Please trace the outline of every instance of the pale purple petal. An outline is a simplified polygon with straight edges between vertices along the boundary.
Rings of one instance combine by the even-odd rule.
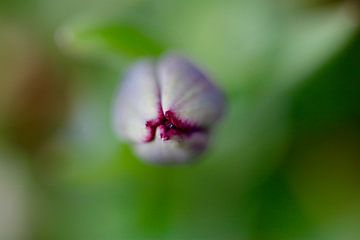
[[[168,141],[162,141],[159,130],[157,130],[155,139],[152,142],[139,144],[136,145],[136,151],[140,157],[146,161],[151,163],[166,164],[174,164],[185,163],[191,160],[198,155],[204,151],[207,145],[208,141],[208,134],[203,132],[195,133],[188,137],[184,139],[180,138],[174,138]]]
[[[224,105],[224,100],[223,96],[215,85],[195,66],[187,60],[178,56],[169,56],[161,60],[157,67],[157,72],[161,95],[161,102],[164,114],[169,110],[185,123],[192,124],[203,127],[208,127],[222,116]]]
[[[114,125],[116,132],[120,138],[122,138],[136,142],[143,142],[147,137],[148,131],[145,125],[148,120],[156,118],[159,110],[159,90],[157,84],[155,73],[155,68],[153,63],[149,61],[141,61],[133,66],[129,71],[123,81],[114,106]]]

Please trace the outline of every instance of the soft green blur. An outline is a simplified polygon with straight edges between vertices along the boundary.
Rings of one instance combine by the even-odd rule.
[[[222,239],[261,240],[356,240],[360,239],[360,9],[358,1],[296,0],[165,0],[161,1],[139,0],[62,0],[0,0],[0,240],[135,240],[139,239],[174,240]],[[170,167],[148,165],[136,157],[128,144],[118,141],[112,129],[111,120],[113,101],[123,74],[129,64],[143,57],[157,57],[166,52],[176,52],[186,56],[206,70],[226,94],[228,104],[225,117],[215,130],[210,149],[194,164]]]

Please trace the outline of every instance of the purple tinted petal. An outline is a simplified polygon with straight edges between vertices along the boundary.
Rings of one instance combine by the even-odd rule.
[[[117,134],[122,138],[136,142],[144,142],[148,137],[149,132],[146,126],[148,120],[157,118],[159,110],[159,91],[156,79],[154,65],[149,61],[141,61],[133,66],[128,72],[122,84],[118,95],[116,99],[114,111],[114,126]]]
[[[157,65],[157,73],[161,96],[161,102],[164,114],[169,111],[175,114],[177,118],[186,124],[191,124],[203,127],[208,127],[222,116],[224,105],[224,100],[223,96],[216,86],[195,66],[187,60],[178,56],[167,56]]]
[[[162,164],[175,164],[184,163],[192,160],[201,153],[205,150],[208,142],[208,134],[200,132],[192,134],[193,135],[183,138],[172,138],[171,140],[165,141],[161,140],[160,131],[158,128],[154,141],[148,143],[136,144],[136,151],[141,158],[148,162]]]

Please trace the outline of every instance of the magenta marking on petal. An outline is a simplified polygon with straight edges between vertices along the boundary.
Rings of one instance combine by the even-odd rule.
[[[147,121],[145,125],[147,130],[148,130],[148,134],[145,138],[144,141],[146,142],[150,142],[154,140],[156,132],[156,129],[159,124],[158,125],[157,120],[151,120]]]
[[[167,131],[166,126],[162,125],[159,126],[160,134],[160,138],[164,141],[166,141],[170,139],[167,133]]]
[[[166,111],[164,115],[161,107],[161,105],[157,119],[148,120],[145,125],[148,131],[148,135],[146,137],[144,141],[149,143],[155,139],[156,129],[158,128],[160,132],[160,138],[164,141],[169,140],[176,136],[180,139],[191,136],[194,132],[206,132],[207,129],[200,127],[196,125],[180,119],[176,115],[173,111]]]
[[[158,115],[156,119],[148,120],[145,125],[147,130],[148,130],[148,133],[144,140],[144,142],[150,142],[154,140],[155,138],[156,131],[157,127],[161,126],[162,122],[164,118],[164,116],[161,104],[159,104],[159,106]]]
[[[164,113],[166,119],[177,128],[181,129],[185,131],[189,131],[188,130],[192,131],[196,130],[200,130],[200,127],[199,127],[194,124],[192,124],[183,120],[182,120],[176,116],[176,115],[173,111],[169,110],[170,111],[166,111],[165,114]]]

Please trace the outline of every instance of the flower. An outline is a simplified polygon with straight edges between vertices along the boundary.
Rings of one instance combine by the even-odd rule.
[[[168,55],[156,62],[148,59],[137,62],[130,68],[123,81],[116,99],[114,111],[114,127],[117,134],[120,138],[132,142],[138,155],[146,161],[153,163],[171,164],[176,163],[183,163],[191,161],[207,148],[211,128],[222,116],[225,103],[223,95],[219,89],[215,86],[201,70],[185,58],[175,55]]]

